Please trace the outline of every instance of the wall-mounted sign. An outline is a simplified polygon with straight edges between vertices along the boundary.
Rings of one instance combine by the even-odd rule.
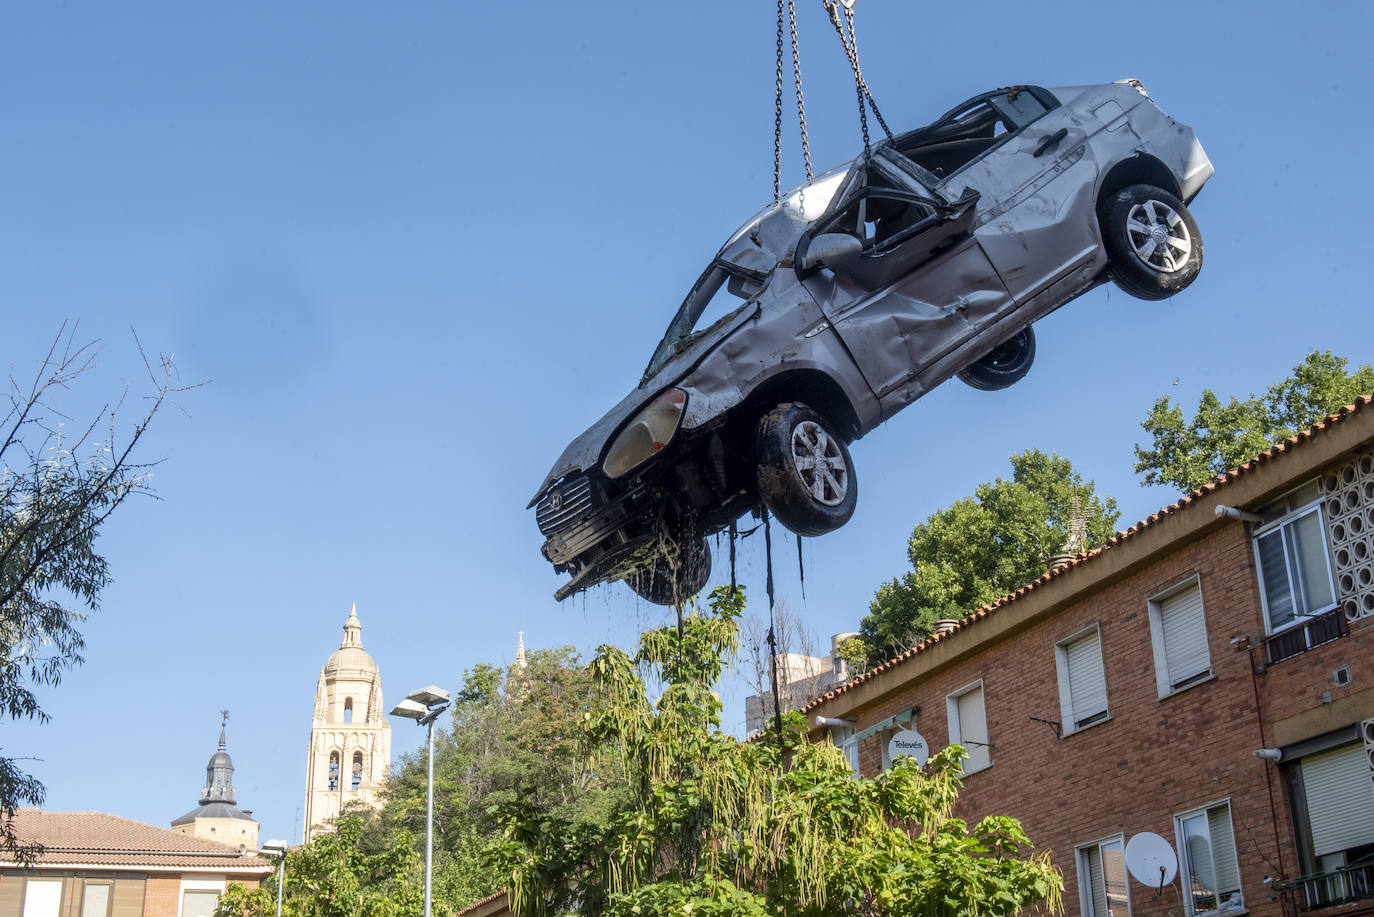
[[[900,756],[913,757],[918,765],[923,766],[927,763],[929,756],[929,750],[925,739],[913,729],[904,729],[894,734],[888,744],[888,760],[894,760]]]

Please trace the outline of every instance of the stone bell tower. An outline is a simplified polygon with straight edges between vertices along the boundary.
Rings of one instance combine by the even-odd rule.
[[[332,654],[321,671],[317,687],[308,755],[307,780],[304,810],[304,842],[331,829],[329,824],[347,803],[360,802],[375,807],[381,804],[378,791],[389,773],[391,729],[384,710],[380,674],[373,659],[362,647],[355,603],[343,627],[344,637],[339,649]]]

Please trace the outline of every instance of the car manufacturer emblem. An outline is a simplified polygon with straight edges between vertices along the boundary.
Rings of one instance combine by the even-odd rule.
[[[558,511],[562,509],[564,497],[561,490],[555,489],[550,494],[549,503],[551,510]]]

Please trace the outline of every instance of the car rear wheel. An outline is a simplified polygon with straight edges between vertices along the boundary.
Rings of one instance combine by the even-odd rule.
[[[674,545],[666,540],[650,562],[624,578],[628,586],[642,598],[653,604],[671,606],[683,604],[706,586],[711,570],[711,554],[709,544],[703,536],[686,537]]]
[[[1099,218],[1103,239],[1109,258],[1109,275],[1118,286],[1130,295],[1147,300],[1160,300],[1176,294],[1188,286],[1199,273],[1203,258],[1203,242],[1196,222],[1179,198],[1161,188],[1142,184],[1120,190],[1102,205]]]
[[[1034,360],[1036,347],[1033,329],[1027,326],[977,361],[959,372],[957,378],[973,388],[985,391],[992,391],[1006,388],[1023,378],[1029,370]]]
[[[803,536],[821,535],[839,528],[852,517],[857,501],[857,482],[853,463],[845,443],[828,420],[807,405],[799,402],[789,402],[778,406],[763,416],[758,425],[756,445],[756,479],[759,495],[767,509],[789,530]]]

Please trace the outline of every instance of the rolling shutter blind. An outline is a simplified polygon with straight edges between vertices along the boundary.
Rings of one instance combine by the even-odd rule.
[[[1101,851],[1099,847],[1091,847],[1084,851],[1087,868],[1088,880],[1091,897],[1091,908],[1090,917],[1107,917],[1108,910],[1101,856]]]
[[[1169,686],[1176,687],[1210,670],[1210,660],[1200,587],[1194,586],[1159,601],[1159,616],[1163,639],[1163,650]]]
[[[142,878],[126,878],[120,877],[115,880],[114,884],[113,901],[111,913],[112,917],[142,917],[146,880]]]
[[[1233,829],[1228,805],[1222,805],[1210,809],[1207,814],[1209,835],[1211,840],[1215,874],[1216,890],[1222,898],[1229,892],[1234,892],[1240,890],[1240,883]]]
[[[1107,711],[1107,696],[1099,633],[1094,631],[1064,646],[1065,663],[1069,685],[1070,705],[1074,728],[1081,725]]]
[[[22,873],[18,874],[0,875],[0,915],[20,914],[25,880]]]
[[[1310,822],[1314,853],[1317,857],[1374,842],[1374,792],[1362,745],[1356,744],[1306,757],[1301,760],[1302,775]]]
[[[987,744],[987,731],[983,691],[980,687],[960,695],[957,700],[957,713],[959,722],[960,742],[969,756],[964,765],[964,771],[974,771],[990,765],[990,756]]]

